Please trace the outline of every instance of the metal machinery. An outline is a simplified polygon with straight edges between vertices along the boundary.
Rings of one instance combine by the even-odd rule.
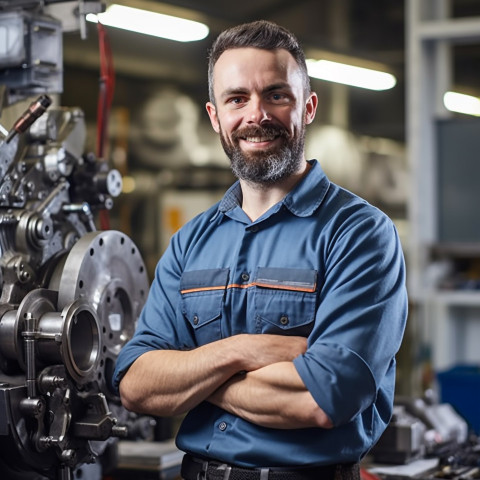
[[[86,130],[83,112],[78,108],[50,107],[49,86],[57,93],[61,88],[60,68],[54,66],[61,48],[59,22],[41,11],[48,2],[18,0],[0,3],[0,124],[2,108],[34,94],[41,93],[11,127],[0,125],[0,468],[1,479],[32,478],[52,478],[69,479],[78,465],[94,461],[116,437],[127,436],[127,429],[139,421],[124,410],[109,383],[118,352],[132,334],[149,288],[144,262],[136,246],[125,234],[111,230],[97,231],[95,224],[95,213],[112,207],[112,199],[121,192],[122,180],[118,171],[110,169],[104,160],[83,152]],[[99,8],[99,2],[85,2],[78,0],[77,11]],[[37,61],[42,54],[53,58]]]
[[[455,480],[480,479],[480,443],[477,435],[464,418],[459,415],[449,403],[438,403],[434,391],[427,391],[424,398],[396,398],[392,419],[385,432],[369,454],[368,468],[374,479],[391,480],[407,479],[426,480],[448,479]]]

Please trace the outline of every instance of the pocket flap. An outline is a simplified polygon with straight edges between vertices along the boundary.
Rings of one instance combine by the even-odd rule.
[[[316,292],[317,274],[316,270],[306,269],[284,268],[259,267],[257,273],[256,286],[261,287],[296,291],[307,292]]]
[[[221,269],[211,269],[183,272],[180,284],[180,290],[182,295],[185,294],[213,290],[221,290],[226,288],[229,274],[229,268],[225,268]]]

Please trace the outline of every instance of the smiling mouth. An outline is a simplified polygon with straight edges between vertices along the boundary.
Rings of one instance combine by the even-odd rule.
[[[267,148],[272,147],[277,144],[278,140],[283,138],[286,139],[288,135],[285,130],[277,126],[260,127],[247,127],[241,130],[235,131],[232,136],[233,142],[243,142],[245,146],[250,146],[253,148]]]
[[[254,136],[240,137],[244,140],[251,143],[263,143],[270,142],[278,138],[278,135],[275,136],[271,135],[273,136]]]

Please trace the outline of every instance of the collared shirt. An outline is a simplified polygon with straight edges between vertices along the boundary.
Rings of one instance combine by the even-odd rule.
[[[334,424],[334,428],[274,429],[255,425],[204,401],[186,415],[177,436],[177,447],[194,455],[249,467],[319,465],[360,460],[380,437],[391,417],[395,382],[395,355],[400,346],[407,316],[407,302],[403,253],[395,227],[386,215],[357,196],[330,182],[315,160],[310,171],[283,200],[252,222],[241,208],[241,188],[237,181],[220,202],[190,222],[174,235],[167,250],[158,263],[154,279],[134,337],[123,349],[118,358],[114,379],[116,388],[122,375],[139,355],[154,349],[189,349],[239,333],[294,335],[308,336],[308,350],[293,361],[306,387]]]

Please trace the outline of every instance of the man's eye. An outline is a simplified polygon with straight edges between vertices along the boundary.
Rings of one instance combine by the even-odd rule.
[[[236,105],[243,103],[243,99],[240,97],[233,97],[235,98],[231,98],[228,103],[230,103]]]
[[[280,93],[273,93],[271,96],[271,100],[278,103],[279,102],[287,102],[288,100],[288,99],[287,95]]]

